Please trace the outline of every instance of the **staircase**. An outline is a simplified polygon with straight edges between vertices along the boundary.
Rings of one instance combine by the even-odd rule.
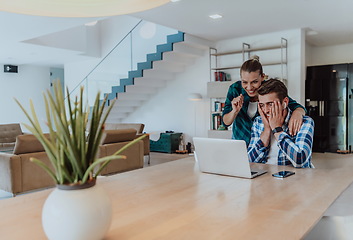
[[[113,100],[116,99],[114,106],[106,122],[120,122],[132,112],[141,106],[162,88],[166,85],[167,81],[172,81],[177,73],[184,71],[186,67],[192,65],[196,58],[203,56],[205,53],[213,43],[209,41],[202,39],[180,32],[179,33],[167,36],[167,43],[158,45],[155,53],[147,54],[147,62],[138,63],[137,70],[128,72],[128,78],[120,79],[120,86],[112,86],[112,93],[107,93],[104,95],[108,95],[108,103]]]

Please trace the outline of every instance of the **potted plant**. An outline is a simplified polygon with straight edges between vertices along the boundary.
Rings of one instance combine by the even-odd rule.
[[[43,207],[42,220],[44,230],[49,239],[101,239],[109,229],[112,213],[110,200],[103,190],[96,183],[96,178],[106,165],[112,160],[126,158],[120,153],[144,137],[144,135],[132,141],[111,156],[96,158],[103,134],[104,124],[112,108],[113,103],[105,110],[107,98],[100,102],[98,92],[93,106],[90,111],[88,106],[84,104],[83,95],[83,87],[81,87],[79,96],[72,100],[67,89],[66,104],[60,82],[56,81],[53,87],[53,95],[48,89],[44,96],[46,112],[46,123],[50,134],[44,134],[34,108],[32,101],[30,101],[31,114],[16,100],[31,124],[23,124],[26,128],[34,134],[43,146],[51,163],[50,167],[34,157],[30,160],[40,166],[53,178],[57,185],[53,192],[49,195]]]

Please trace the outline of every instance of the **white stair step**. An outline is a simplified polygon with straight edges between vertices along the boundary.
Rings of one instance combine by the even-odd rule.
[[[157,92],[157,88],[149,85],[146,86],[136,85],[137,84],[133,85],[126,86],[126,92],[129,93],[142,93],[153,94]],[[141,80],[143,80],[142,78]]]
[[[192,35],[186,34],[184,34],[184,44],[190,45],[194,47],[204,49],[208,49],[211,47],[215,48],[216,44],[215,42],[200,38]]]
[[[114,119],[122,119],[127,117],[129,115],[126,113],[113,113],[109,115],[107,119],[107,121],[113,122],[111,121]]]
[[[169,71],[174,73],[179,72],[181,72],[185,70],[185,65],[174,62],[175,63],[163,61],[155,61],[157,62],[153,62],[153,69],[158,70]]]
[[[173,46],[173,51],[177,52],[178,53],[191,57],[200,57],[206,54],[206,50],[193,47],[189,45],[184,44],[181,42],[179,43],[175,43]]]
[[[150,94],[149,96],[149,94],[138,94],[123,92],[125,93],[118,93],[118,100],[122,101],[123,100],[133,100],[144,101],[148,99],[149,99]]]
[[[134,81],[134,86],[140,86],[142,87],[147,86],[157,88],[161,88],[165,86],[166,84],[166,80],[152,78],[150,77],[144,77],[140,78],[135,78]]]
[[[143,101],[131,100],[117,100],[115,103],[113,108],[126,107],[137,107],[141,106]]]
[[[161,61],[165,62],[164,61],[168,62],[177,63],[188,66],[189,65],[193,64],[195,62],[195,58],[193,57],[185,57],[185,55],[174,52],[166,52],[164,53],[163,54],[163,60]]]
[[[120,113],[129,113],[134,112],[137,107],[135,106],[114,106],[111,111],[111,114]]]
[[[148,69],[143,71],[143,77],[158,79],[165,80],[170,80],[174,79],[174,74],[170,72],[161,70],[153,69]]]

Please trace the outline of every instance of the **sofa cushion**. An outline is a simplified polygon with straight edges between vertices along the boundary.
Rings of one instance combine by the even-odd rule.
[[[0,143],[9,143],[13,142],[13,144],[16,140],[16,137],[23,134],[21,128],[20,124],[16,123],[17,124],[4,124],[0,125]]]
[[[0,143],[0,147],[3,148],[11,148],[12,146],[12,150],[14,148],[15,144],[15,142],[12,142],[8,143]]]
[[[132,128],[136,129],[137,133],[138,134],[143,132],[144,128],[145,125],[141,123],[105,123],[105,128],[106,130],[127,129]]]
[[[36,152],[43,152],[44,150],[44,148],[37,138],[34,135],[30,134],[24,134],[26,135],[21,135],[17,136],[14,150],[14,154],[20,154]],[[45,134],[45,136],[49,138],[49,134]]]
[[[102,144],[106,144],[113,143],[129,141],[133,140],[136,136],[136,129],[132,128],[128,129],[123,129],[109,130],[105,130],[104,137],[103,135],[103,140]]]

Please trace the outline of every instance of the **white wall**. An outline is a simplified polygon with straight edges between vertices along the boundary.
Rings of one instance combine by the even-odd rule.
[[[306,58],[308,59],[307,66],[324,65],[334,64],[347,63],[352,63],[353,61],[353,54],[349,54],[353,52],[353,43],[349,44],[336,45],[332,46],[318,47],[310,45],[309,46],[310,51],[307,52],[308,57]]]
[[[187,142],[191,142],[191,136],[199,136],[206,137],[210,119],[209,113],[210,107],[210,103],[208,98],[206,98],[207,83],[209,80],[209,60],[208,51],[205,51],[204,56],[196,60],[194,64],[186,68],[185,71],[176,75],[175,79],[168,82],[166,87],[161,89],[157,94],[126,119],[125,122],[140,122],[145,124],[145,131],[150,132],[171,130],[184,133],[185,141]],[[188,95],[191,93],[200,93],[204,98],[200,101],[192,101],[188,100]]]
[[[92,45],[100,44],[100,51],[101,55],[96,58],[89,59],[85,61],[69,63],[65,65],[65,82],[71,91],[76,88],[74,95],[78,95],[78,85],[89,73],[88,82],[84,80],[81,85],[85,85],[87,92],[89,101],[93,101],[98,90],[100,90],[103,98],[103,93],[111,93],[111,86],[119,86],[119,79],[128,78],[128,71],[137,69],[137,62],[142,62],[146,61],[146,53],[152,53],[156,51],[156,45],[166,42],[165,34],[177,33],[177,31],[172,29],[145,22],[134,28],[140,20],[129,16],[116,16],[99,22],[93,29],[95,31],[87,31],[92,35],[96,34],[96,38],[100,38],[94,40]],[[133,34],[127,35],[134,27]],[[144,32],[153,33],[149,36]],[[146,52],[141,53],[141,49]],[[104,62],[100,63],[103,58]]]
[[[2,114],[0,114],[0,124],[13,123],[29,123],[27,119],[20,108],[14,100],[15,96],[25,108],[27,110],[29,110],[29,102],[32,98],[39,119],[45,119],[45,109],[43,101],[43,92],[50,88],[50,71],[48,67],[41,67],[25,65],[20,65],[18,68],[18,73],[6,73],[0,72],[0,82],[1,86],[0,91],[0,106]],[[28,132],[23,126],[22,125],[22,130]],[[45,129],[44,121],[42,127]]]
[[[77,62],[73,62],[65,64],[65,80],[66,86],[68,86],[71,92],[103,58],[132,28],[139,22],[139,19],[127,16],[118,16],[116,17],[109,18],[98,23],[100,24],[99,29],[100,41],[95,41],[100,43],[101,52],[101,56],[96,58],[89,59],[85,61]]]
[[[288,71],[288,88],[290,96],[302,104],[304,103],[305,94],[304,90],[305,84],[305,36],[301,29],[296,29],[284,31],[264,34],[239,38],[220,41],[217,44],[217,48],[218,52],[224,52],[234,50],[242,50],[242,43],[250,44],[251,48],[257,48],[278,45],[281,43],[281,37],[282,37],[288,40],[288,65],[287,63]],[[270,51],[252,52],[251,55],[255,54],[259,56],[262,63],[280,61],[281,54],[280,50],[276,51]],[[281,68],[279,64],[275,66],[264,66],[263,69],[265,74],[269,75],[269,77],[281,77]],[[241,65],[243,60],[241,54],[238,56],[230,55],[226,61],[234,61],[235,65]],[[232,74],[232,80],[239,80],[240,76],[239,69],[230,71]]]

